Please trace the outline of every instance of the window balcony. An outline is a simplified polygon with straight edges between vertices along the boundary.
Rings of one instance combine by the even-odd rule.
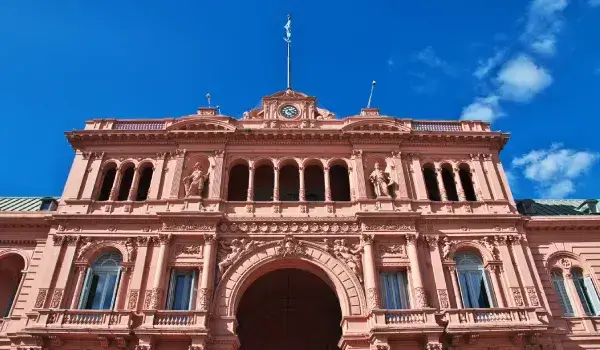
[[[201,331],[206,331],[207,314],[205,311],[191,310],[143,310],[143,321],[140,327],[136,329],[136,333],[151,333],[158,332],[162,334],[171,332],[176,333],[181,333],[182,329],[189,331],[193,330],[203,332]]]
[[[392,332],[400,334],[405,333],[414,333],[417,328],[419,333],[435,332],[439,332],[443,331],[443,327],[436,322],[436,309],[430,308],[425,309],[376,309],[372,311],[369,321],[373,330],[380,332]]]
[[[60,332],[73,333],[89,333],[90,331],[101,332],[109,332],[112,334],[119,334],[128,335],[133,326],[134,319],[134,315],[132,311],[96,310],[69,310],[41,309],[34,313],[29,314],[30,324],[27,328],[28,332],[62,333]]]
[[[481,308],[461,309],[447,310],[444,315],[447,322],[446,332],[452,334],[472,333],[492,331],[495,332],[536,332],[545,330],[548,327],[539,320],[535,307],[511,307],[507,308]]]

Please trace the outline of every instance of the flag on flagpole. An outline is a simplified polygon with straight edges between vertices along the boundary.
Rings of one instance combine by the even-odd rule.
[[[284,27],[286,31],[286,36],[284,39],[286,42],[291,43],[291,15],[289,14],[288,13],[287,22]]]

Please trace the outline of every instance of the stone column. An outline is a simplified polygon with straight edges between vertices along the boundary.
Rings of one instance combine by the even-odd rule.
[[[396,199],[408,199],[407,185],[404,171],[401,152],[392,152],[392,156],[391,160],[392,164],[392,173],[390,174],[392,178],[397,185],[396,194]]]
[[[506,199],[506,198],[502,189],[499,177],[498,178],[498,173],[495,167],[492,154],[483,154],[484,171],[486,174],[492,189],[493,198],[497,200],[502,200]]]
[[[170,198],[178,198],[179,196],[180,189],[183,170],[186,150],[184,149],[179,149],[175,151],[176,162],[175,169],[173,176],[170,192]],[[171,153],[171,157],[173,157],[173,153]]]
[[[213,199],[217,199],[221,197],[222,185],[221,187],[222,182],[224,163],[223,159],[224,155],[224,151],[222,150],[215,151],[214,165],[214,169],[211,177],[209,181],[210,188],[209,189],[209,198]]]
[[[362,234],[361,239],[363,250],[363,277],[366,294],[368,300],[369,310],[379,308],[379,292],[377,286],[377,276],[374,258],[373,247],[373,235]]]
[[[352,154],[351,159],[353,162],[354,186],[353,186],[356,191],[356,200],[366,199],[367,197],[365,177],[364,171],[364,167],[362,155],[362,150],[352,150]]]
[[[472,176],[473,181],[478,201],[487,200],[492,199],[487,181],[482,166],[480,156],[479,154],[471,154],[471,161],[470,165]]]
[[[453,166],[453,174],[456,187],[458,195],[459,201],[466,201],[466,198],[463,186],[460,177],[459,170],[458,168]]]
[[[96,185],[101,186],[101,184],[98,184],[98,178],[102,173],[102,164],[104,153],[91,153],[89,155],[90,159],[94,158],[89,164],[87,169],[88,175],[83,186],[81,198],[84,199],[91,199],[94,194],[94,192]]]
[[[305,180],[304,168],[302,165],[299,169],[299,201],[303,202],[304,200],[305,202],[306,198],[305,187],[306,189]]]
[[[162,300],[162,284],[163,274],[165,270],[165,262],[166,254],[172,234],[159,234],[159,238],[160,245],[158,255],[157,264],[154,276],[150,309],[158,309],[159,305]]]
[[[141,170],[139,166],[135,169],[135,170],[131,188],[130,189],[128,195],[128,201],[135,201],[137,194],[140,179],[141,175]]]
[[[114,305],[114,310],[119,310],[126,309],[126,306],[122,306],[122,300],[126,295],[128,291],[128,283],[132,270],[132,266],[127,265],[121,267],[121,273],[117,291],[116,295],[116,299]]]
[[[77,309],[81,295],[81,292],[83,288],[84,280],[86,274],[89,267],[87,263],[82,264],[76,264],[75,268],[77,276],[76,284],[75,289],[72,300],[71,299],[70,309]]]
[[[456,267],[453,263],[453,265],[448,265],[448,270],[450,274],[452,283],[453,291],[455,298],[456,307],[461,310],[463,307],[462,297],[456,271]]]
[[[157,153],[156,158],[157,160],[153,168],[153,173],[151,182],[150,187],[148,193],[148,199],[158,199],[159,197],[160,185],[162,181],[164,174],[164,166],[166,155],[165,151],[161,153]]]
[[[216,248],[215,246],[216,242],[214,235],[206,234],[204,236],[203,261],[203,266],[198,298],[197,309],[203,311],[209,311],[213,292],[213,280],[215,272]]]
[[[110,201],[114,201],[118,199],[118,191],[123,176],[123,172],[122,169],[117,169],[116,174],[110,194],[109,199]]]
[[[490,277],[492,285],[494,292],[495,299],[497,302],[497,307],[504,308],[506,304],[504,299],[506,295],[503,291],[502,285],[499,278],[498,274],[500,267],[496,265],[488,265],[486,268]]]
[[[248,190],[247,188],[247,201],[249,202],[253,201],[254,187],[254,175],[255,169],[253,164],[250,164],[249,167]]]
[[[331,167],[328,166],[324,167],[324,176],[325,196],[325,201],[328,202],[332,201],[331,187],[330,172],[330,168]]]
[[[444,270],[442,264],[442,259],[439,248],[439,238],[436,236],[427,236],[426,239],[429,247],[431,264],[434,274],[433,276],[437,292],[438,305],[439,309],[449,309],[450,305],[449,298],[446,281],[444,274]]]
[[[273,201],[279,201],[279,168],[280,167],[276,166],[274,168],[274,178],[273,197]]]
[[[406,234],[407,246],[407,254],[410,261],[410,265],[412,281],[412,286],[414,291],[415,301],[415,306],[414,308],[418,309],[428,307],[427,294],[424,288],[421,272],[418,255],[418,248],[417,246],[418,242],[416,234]]]
[[[142,282],[147,278],[145,275],[148,270],[147,265],[148,267],[147,258],[148,246],[152,244],[152,237],[146,236],[138,236],[137,239],[137,258],[136,256],[135,264],[131,278],[130,289],[126,308],[130,310],[137,310],[141,292],[142,290]]]
[[[540,307],[540,300],[535,285],[529,265],[521,244],[521,238],[517,235],[509,236],[508,239],[516,261],[515,268],[521,278],[521,283],[524,288],[529,306]]]
[[[420,160],[420,155],[417,153],[410,153],[409,156],[411,159],[411,165],[410,170],[413,179],[414,189],[416,196],[416,200],[428,200],[427,190],[425,185],[422,168]]]
[[[71,272],[75,258],[75,254],[79,240],[79,236],[65,236],[65,241],[67,245],[63,255],[58,275],[57,275],[50,303],[50,308],[62,308],[63,298],[69,282],[71,278]]]
[[[440,192],[441,200],[444,201],[448,201],[448,199],[447,195],[442,176],[442,169],[440,165],[441,164],[435,163],[436,181],[437,179],[438,187]]]

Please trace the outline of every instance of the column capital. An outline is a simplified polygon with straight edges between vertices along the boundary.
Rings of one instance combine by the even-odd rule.
[[[204,234],[203,238],[205,243],[206,244],[210,244],[214,243],[215,239],[216,239],[214,234]]]
[[[416,246],[418,240],[418,236],[417,234],[409,233],[407,234],[406,235],[406,239],[407,243],[409,246],[414,245]]]
[[[370,234],[367,234],[363,233],[360,238],[363,245],[369,245],[373,244],[374,239],[374,235]]]
[[[161,245],[165,245],[169,243],[172,238],[173,235],[171,233],[165,234],[167,233],[161,233],[160,235],[159,233],[158,239]]]

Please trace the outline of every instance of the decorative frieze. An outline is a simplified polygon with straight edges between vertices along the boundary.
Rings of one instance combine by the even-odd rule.
[[[416,227],[414,223],[407,223],[404,221],[389,220],[387,221],[380,221],[365,223],[363,225],[363,231],[379,231],[408,232],[412,232],[416,231]]]
[[[219,231],[225,233],[299,233],[316,234],[355,233],[360,231],[360,227],[358,223],[354,222],[308,222],[228,222],[219,224]]]
[[[186,221],[180,220],[176,221],[168,222],[163,222],[162,227],[162,231],[213,231],[216,229],[216,225],[214,223],[203,221],[198,221],[188,220]]]
[[[376,250],[378,258],[394,257],[407,258],[407,254],[405,246],[401,244],[379,243]]]
[[[193,244],[189,243],[183,244],[175,244],[174,256],[177,258],[182,257],[191,257],[202,258],[203,245],[199,244]]]

